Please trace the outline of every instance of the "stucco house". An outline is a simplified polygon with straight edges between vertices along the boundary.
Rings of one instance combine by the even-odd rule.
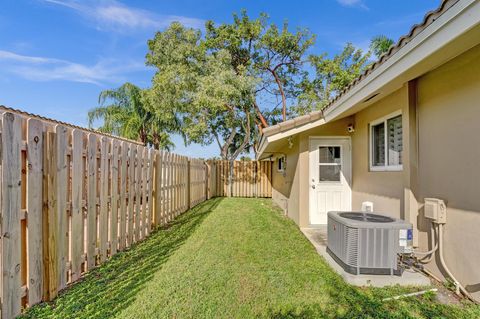
[[[409,221],[414,225],[414,245],[424,250],[430,249],[429,238],[432,226],[423,213],[424,199],[430,197],[442,199],[447,203],[447,220],[444,233],[444,251],[446,262],[461,284],[476,298],[480,299],[480,33],[480,0],[448,0],[442,2],[438,9],[430,13],[405,36],[325,108],[265,129],[260,142],[258,158],[276,160],[273,176],[273,199],[301,228],[326,224],[328,210],[360,210],[363,202],[372,202],[374,211]],[[426,266],[437,275],[446,275],[435,259]]]

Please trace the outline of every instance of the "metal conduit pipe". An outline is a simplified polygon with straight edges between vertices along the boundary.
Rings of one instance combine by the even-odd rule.
[[[416,255],[425,255],[425,256],[418,259],[418,261],[425,264],[430,262],[433,259],[434,255],[438,248],[438,238],[436,238],[437,233],[435,225],[435,223],[432,223],[431,240],[431,241],[433,248],[429,251],[424,252],[418,251],[414,251],[415,256]]]
[[[452,273],[447,266],[444,259],[443,252],[443,224],[439,224],[438,245],[439,257],[441,265],[447,274],[453,281],[455,285],[457,294],[460,295],[460,291],[467,297],[471,300],[474,300],[472,296],[470,294],[458,281],[453,275]]]

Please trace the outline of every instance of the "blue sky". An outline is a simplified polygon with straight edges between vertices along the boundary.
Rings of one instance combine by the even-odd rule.
[[[269,13],[272,22],[281,23],[287,19],[292,28],[305,27],[317,35],[317,42],[310,52],[335,54],[340,51],[346,42],[351,42],[358,47],[366,49],[372,36],[383,34],[395,39],[408,32],[413,24],[420,22],[426,12],[437,7],[440,0],[328,0],[306,1],[277,0],[273,1],[251,0],[212,0],[206,1],[184,0],[130,1],[109,0],[1,0],[0,5],[0,104],[39,114],[86,127],[86,112],[97,104],[98,93],[104,89],[116,87],[127,81],[143,87],[148,87],[154,71],[144,65],[147,48],[146,41],[153,37],[155,31],[163,29],[173,21],[179,21],[191,27],[201,28],[205,20],[212,20],[218,23],[231,22],[231,13],[246,9],[250,16],[256,16],[261,12]],[[186,155],[207,157],[218,155],[218,145],[204,147],[197,145],[184,146],[181,138],[175,137],[176,147],[175,152]]]

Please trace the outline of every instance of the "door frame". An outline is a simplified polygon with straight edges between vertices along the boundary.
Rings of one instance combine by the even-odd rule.
[[[331,141],[334,146],[336,141],[342,140],[346,142],[349,148],[348,153],[349,158],[346,162],[346,167],[349,173],[348,179],[346,176],[345,178],[347,181],[349,189],[347,196],[347,210],[351,210],[352,202],[352,144],[350,136],[309,136],[309,161],[307,185],[308,189],[309,202],[308,221],[310,226],[324,225],[322,224],[311,224],[311,213],[313,212],[314,208],[313,209],[314,204],[313,202],[314,198],[311,186],[312,182],[312,174],[315,170],[314,165],[318,164],[317,163],[315,158],[313,158],[313,142],[321,140],[327,143]],[[346,160],[343,157],[345,155],[345,151],[342,150],[342,161]]]

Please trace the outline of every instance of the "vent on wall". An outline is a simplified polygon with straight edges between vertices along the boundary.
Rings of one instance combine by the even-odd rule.
[[[365,103],[371,100],[380,94],[381,93],[375,93],[369,97],[362,102]]]

